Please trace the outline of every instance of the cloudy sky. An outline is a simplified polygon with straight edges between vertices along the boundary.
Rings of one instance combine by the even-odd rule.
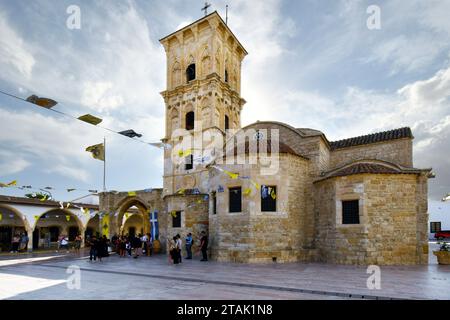
[[[274,120],[286,122],[295,127],[309,127],[321,130],[332,140],[410,125],[414,135],[414,166],[419,167],[432,167],[438,176],[429,182],[432,210],[449,210],[450,204],[437,202],[450,190],[450,39],[450,0],[436,1],[363,1],[211,0],[212,8],[224,16],[225,5],[229,4],[229,25],[249,53],[243,63],[242,96],[248,101],[241,116],[243,125],[259,120]],[[50,97],[58,101],[56,109],[78,116],[89,112],[104,119],[103,124],[118,131],[132,128],[144,134],[143,139],[150,142],[158,141],[164,134],[164,102],[158,93],[165,89],[165,53],[158,39],[201,17],[202,0],[116,1],[55,1],[0,1],[0,90],[24,97],[34,94]],[[0,96],[0,183],[17,179],[20,185],[49,186],[59,189],[53,193],[56,199],[70,200],[87,192],[64,192],[65,188],[102,189],[102,162],[95,160],[83,149],[107,138],[107,188],[119,190],[133,190],[162,186],[162,154],[160,150],[73,120],[8,97]],[[381,30],[368,30],[366,22],[368,18],[367,7],[374,4],[381,8]],[[76,4],[81,10],[81,29],[68,29],[66,8]],[[1,189],[1,194],[24,195],[21,190]]]

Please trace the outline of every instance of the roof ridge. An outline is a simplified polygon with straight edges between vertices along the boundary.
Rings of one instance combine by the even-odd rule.
[[[329,142],[332,150],[336,149],[360,145],[392,140],[404,138],[413,138],[412,132],[410,127],[402,127],[400,128],[394,129],[372,133],[343,139]]]

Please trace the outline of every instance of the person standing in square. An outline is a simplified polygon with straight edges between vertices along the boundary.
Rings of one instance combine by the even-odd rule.
[[[203,259],[202,257],[201,261],[208,261],[207,255],[208,239],[207,235],[205,231],[202,231],[201,233],[202,235],[200,247],[202,253]]]
[[[186,241],[185,248],[186,246],[187,257],[184,259],[192,259],[192,248],[193,240],[191,232],[190,234],[189,232],[185,240]]]

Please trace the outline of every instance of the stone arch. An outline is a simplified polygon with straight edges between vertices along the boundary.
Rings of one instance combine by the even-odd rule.
[[[53,211],[61,211],[65,214],[63,215],[69,215],[72,217],[74,217],[78,227],[80,228],[78,229],[83,229],[84,227],[82,222],[78,216],[69,210],[65,209],[57,208],[52,208],[48,210],[39,215],[39,217],[37,220],[35,217],[34,221],[33,230],[37,225],[38,221],[45,215],[52,212]]]
[[[20,218],[26,230],[31,230],[33,229],[26,217],[25,215],[15,208],[9,205],[4,204],[0,204],[0,212],[2,207],[12,212],[18,217]]]
[[[219,106],[221,105],[219,98],[217,98],[216,105],[213,110],[212,121],[213,125],[219,128],[221,128],[220,124],[221,118],[220,120],[221,114],[221,113],[218,107]]]
[[[0,241],[0,251],[9,251],[11,248],[11,243],[12,239],[16,234],[20,234],[25,230],[29,238],[31,238],[32,230],[25,216],[20,211],[13,207],[5,204],[0,204],[0,214],[2,214],[2,217],[0,221],[1,234]],[[30,247],[29,242],[28,244],[28,250]]]
[[[203,126],[203,128],[206,128],[211,126],[211,114],[212,110],[210,101],[211,100],[206,97],[202,100],[201,107],[201,119]]]
[[[143,218],[143,229],[144,233],[150,232],[150,228],[149,219],[150,209],[145,203],[145,201],[137,197],[128,196],[123,199],[117,204],[116,208],[116,212],[117,216],[115,217],[117,229],[118,233],[121,233],[123,226],[125,223],[123,220],[125,214],[130,208],[134,206],[138,208],[139,214],[141,214]]]
[[[179,128],[180,128],[179,116],[179,112],[178,108],[173,108],[170,112],[169,118],[170,120],[170,127],[169,132],[171,133],[175,130]]]
[[[101,221],[100,214],[99,212],[96,212],[95,215],[89,217],[89,218],[86,222],[85,231],[85,235],[84,233],[83,237],[86,238],[86,232],[89,230],[87,229],[93,228],[93,230],[92,235],[96,235],[96,233],[101,234],[100,221]],[[96,222],[98,223],[94,226],[92,226],[92,222]],[[96,220],[98,221],[95,221]]]
[[[189,103],[184,107],[183,112],[183,128],[187,129],[185,130],[190,130],[194,129],[194,126],[196,118],[195,109],[193,104],[191,103]]]
[[[191,81],[196,79],[197,75],[196,64],[195,59],[192,54],[191,54],[187,60],[187,66],[185,71],[186,79],[186,83],[188,83]]]
[[[215,65],[216,63],[215,69],[216,73],[222,78],[221,64],[220,53],[220,48],[218,48],[215,57]]]
[[[74,222],[75,221],[78,233],[84,236],[85,227],[83,223],[79,217],[68,209],[55,208],[51,208],[38,215],[34,216],[33,234],[32,241],[34,249],[38,249],[43,244],[46,248],[46,243],[51,246],[52,242],[54,246],[56,242],[49,238],[45,237],[46,240],[42,240],[41,233],[41,228],[49,229],[47,235],[51,235],[52,233],[51,228],[58,228],[58,236],[62,234],[69,236],[70,227],[69,223],[72,218]],[[48,214],[54,215],[60,221],[47,222],[41,219]],[[60,220],[58,213],[63,216]],[[44,225],[38,226],[41,221]],[[70,216],[69,220],[67,220],[67,216]]]
[[[230,81],[230,69],[228,56],[225,60],[224,65],[224,82],[229,83]]]
[[[237,88],[237,81],[238,83],[237,76],[237,67],[235,63],[232,68],[232,72],[231,85],[233,88]]]
[[[201,71],[202,77],[205,77],[212,72],[211,59],[208,47],[206,46],[201,56]]]
[[[180,85],[181,85],[182,81],[181,76],[181,66],[179,62],[175,60],[175,61],[172,68],[172,87],[176,87]]]

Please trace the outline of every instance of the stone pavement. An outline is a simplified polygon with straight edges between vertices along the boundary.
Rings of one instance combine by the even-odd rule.
[[[166,256],[142,257],[138,259],[123,258],[113,255],[100,262],[89,262],[84,258],[71,255],[52,257],[29,257],[26,262],[21,258],[0,259],[0,299],[153,299],[283,299],[407,299],[450,299],[450,266],[439,266],[432,260],[429,266],[381,266],[381,290],[369,290],[366,284],[368,276],[366,267],[358,266],[333,265],[314,263],[267,264],[263,265],[208,262],[200,262],[196,256],[194,260],[184,260],[181,265],[170,265]],[[81,290],[67,289],[67,280],[71,274],[66,273],[67,267],[76,265],[81,269]]]

